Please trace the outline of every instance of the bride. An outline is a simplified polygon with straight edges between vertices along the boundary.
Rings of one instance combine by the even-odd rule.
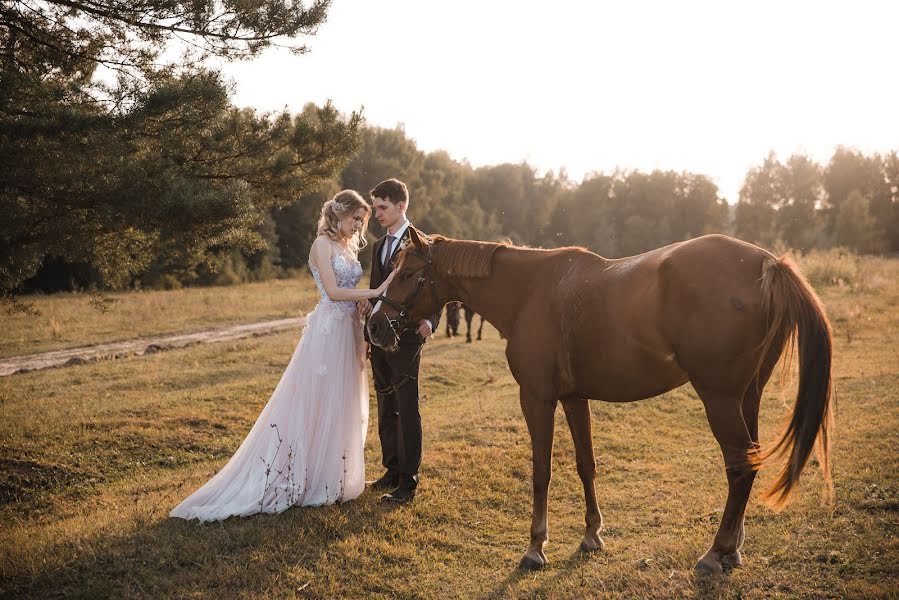
[[[292,506],[316,506],[355,499],[364,489],[364,444],[367,430],[369,398],[365,361],[366,349],[355,301],[376,297],[385,291],[393,275],[377,289],[354,289],[363,274],[357,252],[366,245],[365,232],[371,209],[357,192],[344,189],[323,205],[318,226],[318,236],[311,247],[309,265],[322,299],[308,316],[305,330],[282,377],[249,434],[227,464],[214,477],[170,512],[171,517],[211,521],[260,513],[278,513]]]

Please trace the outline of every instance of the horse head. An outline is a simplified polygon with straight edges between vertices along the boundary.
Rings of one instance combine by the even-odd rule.
[[[389,351],[395,351],[398,347],[400,336],[404,329],[416,326],[420,321],[438,312],[445,303],[446,295],[440,293],[441,284],[437,281],[434,265],[434,243],[414,228],[409,229],[412,243],[401,250],[397,256],[396,275],[385,293],[378,298],[367,325],[368,334],[372,343]]]

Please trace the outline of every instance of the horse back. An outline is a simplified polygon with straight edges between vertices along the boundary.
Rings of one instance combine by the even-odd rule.
[[[632,257],[614,260],[582,258],[574,263],[560,282],[560,321],[563,325],[561,364],[566,393],[612,401],[629,401],[653,396],[685,383],[699,364],[716,363],[742,353],[748,343],[759,343],[764,336],[765,323],[758,284],[763,261],[769,254],[759,248],[725,236],[712,235],[674,244]]]

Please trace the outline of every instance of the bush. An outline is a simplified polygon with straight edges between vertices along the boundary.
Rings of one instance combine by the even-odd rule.
[[[845,285],[853,287],[860,287],[863,281],[860,257],[853,252],[843,248],[832,248],[827,250],[814,250],[802,256],[798,261],[803,272],[813,286],[817,287],[822,286]]]

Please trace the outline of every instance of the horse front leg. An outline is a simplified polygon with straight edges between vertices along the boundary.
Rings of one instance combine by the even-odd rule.
[[[596,464],[593,449],[591,417],[588,400],[584,398],[564,398],[562,403],[573,439],[576,454],[577,468],[584,490],[586,508],[585,519],[586,527],[585,534],[580,546],[580,550],[586,552],[601,550],[604,544],[598,533],[602,528],[602,516],[597,503],[595,487]]]
[[[521,407],[529,430],[532,446],[533,478],[533,507],[530,544],[518,568],[532,570],[541,568],[547,564],[544,548],[548,538],[548,490],[551,477],[551,468],[554,426],[554,416],[557,400],[553,393],[538,393],[527,391],[522,386],[520,394]]]

